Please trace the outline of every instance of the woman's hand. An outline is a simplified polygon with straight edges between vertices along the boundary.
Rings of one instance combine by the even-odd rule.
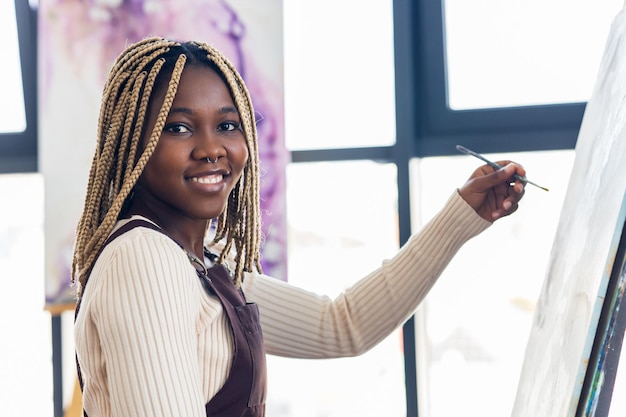
[[[499,218],[509,215],[517,210],[519,202],[524,194],[525,183],[513,178],[514,174],[525,177],[526,173],[522,166],[510,161],[498,161],[497,163],[504,167],[497,170],[487,165],[483,165],[475,170],[468,180],[458,191],[462,198],[483,218],[488,221],[493,222]]]

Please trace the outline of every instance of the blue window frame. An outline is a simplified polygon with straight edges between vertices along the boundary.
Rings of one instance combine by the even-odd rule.
[[[460,110],[453,110],[448,106],[447,91],[444,4],[442,0],[397,0],[394,4],[397,101],[399,136],[403,135],[412,141],[413,155],[418,157],[456,154],[455,145],[460,143],[483,152],[503,152],[564,149],[574,149],[586,102],[546,105]]]

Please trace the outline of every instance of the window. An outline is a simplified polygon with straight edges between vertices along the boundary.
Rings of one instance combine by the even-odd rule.
[[[441,417],[466,415],[468,410],[480,410],[481,417],[498,417],[511,415],[534,315],[535,306],[543,283],[574,158],[574,150],[524,152],[509,154],[487,154],[491,160],[512,159],[524,164],[530,178],[551,189],[549,193],[529,186],[516,214],[500,221],[464,245],[448,266],[419,309],[416,319],[417,334],[416,338],[419,417]],[[411,193],[417,196],[412,208],[416,231],[437,212],[448,197],[481,162],[470,157],[461,155],[414,159],[411,164]]]
[[[396,172],[394,164],[383,164],[370,161],[294,163],[287,168],[287,206],[289,253],[289,281],[300,287],[332,298],[380,265],[382,260],[393,255],[397,251]],[[268,415],[289,417],[302,416],[367,416],[406,417],[402,333],[399,328],[367,353],[353,358],[310,360],[268,357],[269,390],[268,395]],[[304,385],[293,381],[307,381]]]
[[[395,116],[393,38],[393,9],[390,1],[372,2],[366,5],[354,0],[324,0],[312,2],[292,1],[287,0],[283,2],[284,16],[286,145],[290,150],[361,147],[392,145],[395,141]]]
[[[0,133],[16,133],[23,132],[26,127],[26,121],[22,83],[21,64],[20,62],[15,9],[13,1],[5,1],[0,4],[0,32],[1,36],[5,41],[6,49],[5,53],[7,58],[4,62],[4,67],[3,75],[0,79],[0,90],[4,92],[0,97]]]
[[[402,134],[413,140],[416,156],[454,155],[456,143],[480,151],[504,152],[530,150],[570,149],[574,147],[584,111],[584,100],[595,78],[595,73],[612,17],[621,9],[621,1],[613,0],[600,6],[589,0],[574,3],[554,0],[547,2],[501,2],[486,0],[475,2],[428,0],[417,2],[402,0],[395,4],[397,84],[409,89],[399,100],[398,128]],[[542,67],[556,61],[563,63],[567,76],[577,73],[574,79],[579,81],[580,92],[573,91],[571,79],[560,73],[561,85],[544,86],[555,78]],[[526,44],[549,46],[548,50],[537,47],[531,51],[520,47]],[[580,24],[579,16],[585,16],[585,22]],[[524,64],[534,68],[531,72]]]
[[[544,1],[482,0],[470,2],[459,0],[445,0],[444,6],[447,90],[449,108],[454,110],[558,104],[586,102],[590,97],[612,19],[624,3],[620,0],[612,0],[600,2],[556,0]]]
[[[0,4],[0,34],[5,41],[7,48],[4,55],[7,59],[3,61],[3,76],[0,82],[0,88],[3,92],[0,102],[0,173],[37,172],[37,71],[36,12],[26,0],[5,1]]]
[[[287,215],[289,235],[289,281],[303,288],[332,297],[378,266],[398,249],[396,166],[389,161],[389,146],[396,142],[395,115],[392,0],[371,3],[366,6],[355,0],[307,2],[284,0],[285,84],[286,141],[294,162],[287,167]],[[277,416],[343,416],[348,415],[406,417],[402,332],[398,329],[368,353],[354,358],[309,361],[268,357],[269,385],[268,414]],[[306,375],[307,386],[293,384],[293,374]],[[363,401],[375,397],[377,401]]]
[[[531,325],[535,301],[544,278],[562,200],[567,187],[576,141],[586,102],[590,96],[612,19],[623,7],[623,1],[606,2],[601,6],[590,0],[577,2],[543,1],[520,2],[480,0],[474,2],[429,0],[413,1],[395,1],[398,143],[412,143],[409,181],[412,195],[411,210],[416,229],[433,215],[451,189],[479,163],[456,155],[455,145],[460,144],[489,155],[491,159],[513,159],[525,165],[531,177],[549,184],[549,193],[532,188],[528,190],[519,213],[468,243],[459,253],[444,273],[415,318],[417,402],[407,390],[409,416],[418,416],[435,417],[462,414],[466,410],[479,408],[484,416],[510,415]],[[503,276],[499,259],[509,259],[508,245],[525,249],[517,264]],[[481,248],[488,246],[491,251],[503,251],[486,262]],[[493,246],[496,241],[507,241],[507,247]],[[483,402],[485,392],[489,392],[490,402]]]
[[[0,345],[0,393],[1,415],[6,416],[53,416],[50,315],[43,309],[44,291],[44,268],[43,261],[44,243],[43,234],[44,212],[44,180],[40,174],[2,174],[0,178],[0,195],[4,203],[0,205],[0,278],[0,328],[2,332],[2,341]]]

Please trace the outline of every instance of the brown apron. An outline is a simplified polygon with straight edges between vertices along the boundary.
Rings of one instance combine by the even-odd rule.
[[[241,290],[235,287],[230,273],[224,266],[217,264],[205,271],[204,268],[196,268],[199,277],[202,281],[205,289],[218,297],[228,317],[233,334],[234,344],[234,355],[231,370],[223,386],[205,406],[207,417],[263,417],[265,413],[266,383],[267,377],[265,352],[259,317],[258,306],[254,303],[247,303]],[[162,229],[150,222],[142,220],[131,220],[117,230],[108,238],[103,247],[122,234],[138,226],[149,228],[163,233]],[[77,360],[77,368],[80,385],[82,390],[83,384],[81,372]],[[80,299],[74,314],[78,315],[80,304]],[[84,417],[88,415],[83,411]]]

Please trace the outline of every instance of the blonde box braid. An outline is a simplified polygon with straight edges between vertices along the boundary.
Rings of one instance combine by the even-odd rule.
[[[260,256],[261,237],[259,199],[259,167],[256,126],[253,117],[254,112],[251,98],[242,78],[233,65],[218,51],[206,43],[190,42],[184,44],[160,38],[147,38],[128,47],[116,60],[105,83],[98,125],[98,140],[90,171],[84,207],[78,226],[72,266],[72,282],[77,285],[77,297],[81,297],[84,284],[100,250],[122,213],[123,207],[156,147],[177,90],[185,64],[191,57],[192,65],[209,65],[224,78],[241,118],[242,128],[248,149],[249,158],[240,180],[231,192],[225,210],[215,219],[216,231],[212,243],[225,242],[217,262],[225,263],[234,246],[235,260],[234,283],[239,286],[243,279],[244,271],[252,271],[253,267],[261,273]],[[166,94],[158,114],[156,123],[141,154],[137,160],[148,107],[157,79],[171,51],[179,51],[167,87]],[[187,51],[194,53],[191,49],[201,50],[208,63],[197,57],[187,56]]]

